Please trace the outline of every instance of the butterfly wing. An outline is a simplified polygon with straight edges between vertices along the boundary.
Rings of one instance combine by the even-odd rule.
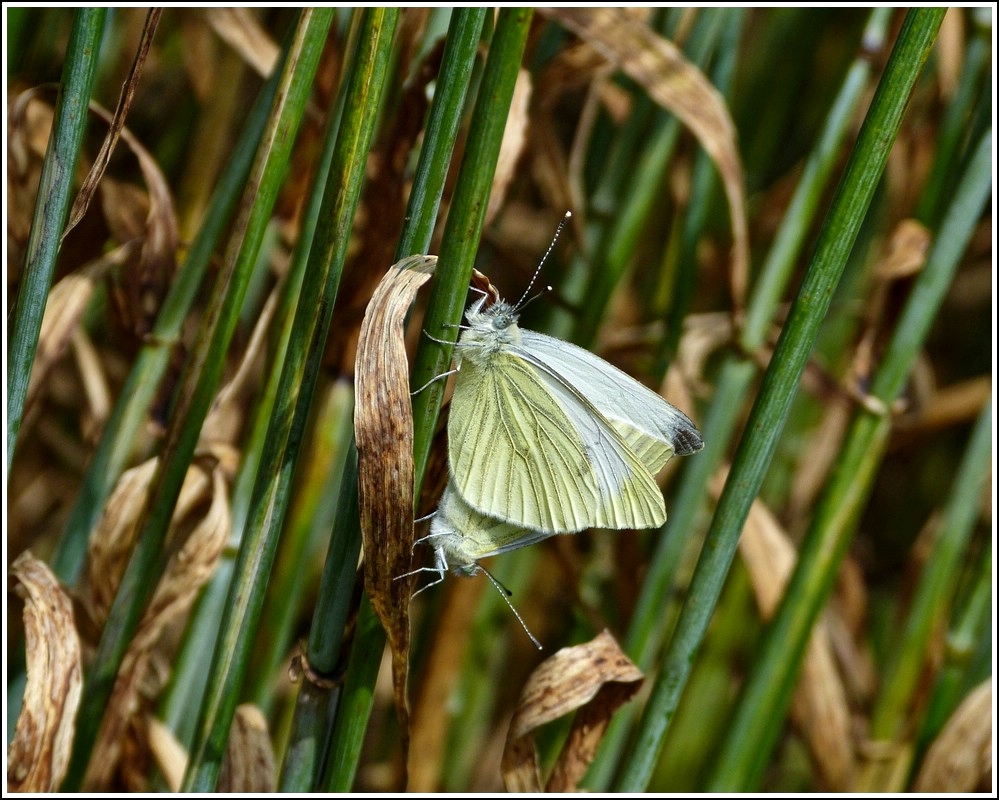
[[[611,424],[584,396],[555,372],[520,354],[518,347],[494,353],[489,364],[466,358],[456,379],[448,427],[449,454],[454,484],[463,499],[475,509],[514,525],[554,533],[576,531],[591,527],[618,528],[655,528],[665,521],[665,503],[650,471]]]
[[[594,354],[571,343],[533,331],[520,329],[521,343],[513,350],[542,369],[555,371],[573,386],[612,423],[653,474],[657,474],[673,454],[689,455],[703,448],[703,441],[692,421],[681,411],[638,381]]]

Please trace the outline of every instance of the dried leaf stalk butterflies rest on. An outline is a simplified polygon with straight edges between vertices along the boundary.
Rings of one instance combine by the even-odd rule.
[[[487,297],[481,297],[466,312],[467,323],[455,347],[456,375],[448,426],[448,452],[451,476],[424,542],[434,548],[435,564],[422,570],[438,573],[438,584],[448,569],[466,577],[482,570],[477,560],[528,545],[560,533],[573,533],[589,528],[633,529],[659,527],[667,520],[664,499],[654,477],[672,456],[693,454],[704,446],[698,430],[684,413],[620,370],[586,350],[564,341],[518,327],[518,306],[500,300],[485,308]]]

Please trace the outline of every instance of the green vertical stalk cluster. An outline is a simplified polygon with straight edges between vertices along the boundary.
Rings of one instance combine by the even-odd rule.
[[[944,12],[928,9],[913,11],[908,14],[819,239],[815,254],[790,312],[748,420],[708,534],[670,648],[640,722],[635,746],[626,762],[617,789],[624,791],[642,791],[647,785],[737,547],[739,535],[772,456],[814,341],[881,174],[912,89],[935,37]]]
[[[852,423],[838,464],[823,495],[801,547],[799,559],[779,607],[769,627],[733,719],[712,783],[715,790],[752,787],[759,781],[782,724],[795,684],[795,679],[814,621],[829,596],[859,513],[867,497],[891,429],[891,416],[862,411]],[[978,145],[886,351],[869,393],[887,409],[899,395],[976,225],[990,189],[991,134]],[[904,45],[904,27],[896,51]],[[914,58],[911,67],[919,66]]]
[[[315,241],[311,249],[300,296],[316,300],[298,304],[278,391],[274,416],[269,427],[224,616],[209,683],[184,782],[185,790],[209,791],[216,782],[256,626],[259,617],[287,503],[291,478],[299,451],[349,241],[349,232],[365,176],[364,170],[382,96],[398,10],[364,10],[357,44],[344,85],[344,109],[364,109],[366,113],[345,113],[341,120]],[[324,15],[323,39],[333,15]]]
[[[303,114],[329,22],[328,12],[304,16],[291,49],[275,106],[246,189],[220,273],[185,368],[149,499],[138,526],[141,532],[111,608],[86,684],[66,789],[79,786],[116,674],[146,605],[170,555],[163,547],[174,507],[204,420],[218,388],[225,352],[235,329],[242,301],[277,194],[286,172],[291,148]]]
[[[462,311],[504,131],[506,119],[523,53],[532,13],[523,9],[502,9],[499,14],[475,104],[458,179],[450,207],[437,267],[431,286],[424,329],[437,339],[452,335]],[[330,758],[322,784],[325,791],[348,791],[354,782],[361,743],[373,698],[373,688],[384,644],[384,634],[365,595],[358,614],[357,629],[330,743]],[[415,491],[418,496],[444,390],[437,382],[414,396],[414,431]],[[416,389],[448,368],[451,350],[423,336],[420,341],[411,375],[411,385]]]
[[[283,363],[291,335],[295,309],[298,303],[326,187],[339,118],[338,109],[328,119],[325,145],[316,165],[311,187],[291,262],[280,291],[268,360],[270,367],[266,382],[250,418],[249,428],[232,491],[232,529],[229,546],[234,554],[240,545],[250,502],[278,392]],[[161,704],[163,718],[185,746],[190,746],[197,719],[189,710],[200,705],[208,677],[203,665],[215,647],[226,598],[234,571],[233,558],[224,557],[194,610],[171,676],[171,682]],[[272,657],[282,658],[284,650],[277,645],[287,641],[290,635],[281,636],[282,631],[275,631],[265,620],[260,627],[272,634]],[[288,593],[273,613],[290,613],[296,606]],[[261,682],[270,680],[272,672],[262,667],[253,677]],[[274,72],[268,82],[271,98],[276,87],[279,71]],[[301,545],[300,537],[296,537],[294,544]]]
[[[668,630],[662,611],[683,553],[695,531],[698,515],[708,496],[708,483],[729,447],[743,403],[759,370],[754,361],[743,355],[729,354],[723,361],[715,383],[714,396],[702,424],[705,448],[686,464],[684,472],[646,574],[625,641],[626,652],[644,669],[650,668]],[[860,54],[849,69],[828,114],[819,139],[808,158],[781,225],[761,268],[748,305],[745,324],[740,334],[740,349],[746,353],[756,353],[766,342],[766,336],[805,243],[805,237],[814,220],[856,108],[870,77],[870,59]],[[626,747],[628,731],[623,713],[613,720],[588,777],[589,786],[606,789]],[[863,39],[876,50],[885,37],[890,16],[889,8],[873,11]]]
[[[992,566],[993,544],[990,540],[979,560],[966,602],[958,610],[948,634],[945,657],[931,694],[915,744],[914,763],[919,763],[922,755],[937,736],[958,705],[970,682],[978,678],[974,674],[974,657],[983,645],[990,651],[994,633],[992,612],[993,592],[993,577]],[[990,657],[983,671],[987,675],[991,669]],[[982,412],[991,416],[991,406]]]
[[[140,350],[105,426],[65,525],[52,564],[57,575],[66,583],[75,584],[83,568],[88,539],[116,482],[128,463],[134,440],[148,414],[150,406],[169,364],[174,346],[179,342],[182,328],[200,287],[212,256],[236,207],[250,171],[277,89],[286,50],[282,50],[282,59],[262,89],[243,126],[241,135],[212,195],[208,211],[182,265],[170,286],[148,341]]]
[[[881,687],[871,717],[870,734],[871,740],[896,740],[909,722],[909,712],[918,683],[923,673],[933,630],[947,614],[955,591],[961,558],[965,555],[979,514],[978,501],[988,476],[992,452],[992,426],[991,405],[982,412],[958,473],[924,570],[912,599],[905,622],[899,633],[899,640],[882,674]]]
[[[400,238],[397,256],[425,251],[429,245],[452,147],[456,138],[484,13],[480,10],[462,9],[453,14],[437,85],[406,214],[409,221]],[[321,582],[306,655],[310,668],[319,675],[333,675],[337,668],[346,617],[353,595],[355,569],[361,542],[358,517],[356,451],[351,443],[351,455],[343,472],[341,496]],[[332,754],[333,764],[326,764],[329,732],[340,691],[306,683],[299,696],[292,725],[289,749],[281,773],[281,786],[283,791],[304,791],[353,774],[353,768],[336,763],[339,753]],[[350,715],[362,724],[357,731],[362,737],[370,705],[363,712]],[[357,646],[355,652],[374,652],[374,648]],[[379,629],[369,629],[375,638],[382,636]],[[367,666],[377,668],[378,660]]]
[[[449,29],[439,77],[408,205],[407,220],[397,251],[399,257],[424,251],[428,248],[453,146],[461,120],[465,96],[485,12],[481,9],[463,9],[454,11]],[[347,611],[353,596],[354,576],[361,539],[358,524],[356,454],[352,443],[342,480],[342,491],[319,591],[307,652],[307,661],[313,671],[321,675],[333,675],[337,667]],[[323,784],[322,774],[328,745],[327,739],[339,691],[318,687],[310,683],[304,686],[297,701],[288,751],[281,772],[281,788],[285,791],[305,791]],[[328,780],[340,780],[353,770],[334,767],[328,770]],[[352,716],[366,723],[367,711]],[[379,629],[371,634],[378,639]],[[377,668],[377,659],[370,666]]]

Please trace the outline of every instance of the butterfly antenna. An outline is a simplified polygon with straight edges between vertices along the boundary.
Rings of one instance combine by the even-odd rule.
[[[499,592],[510,609],[516,617],[529,638],[539,651],[544,649],[542,646],[527,627],[524,621],[513,605],[509,598],[510,593],[490,572],[480,565],[477,565],[488,578]]]
[[[571,217],[571,211],[566,211],[556,230],[551,242],[523,294],[516,304],[515,309],[520,309],[528,296],[532,287],[539,275],[544,265],[554,248],[560,234],[568,221]]]

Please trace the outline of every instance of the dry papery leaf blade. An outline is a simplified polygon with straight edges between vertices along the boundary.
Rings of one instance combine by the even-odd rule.
[[[82,684],[81,647],[74,621],[72,602],[59,585],[51,570],[26,550],[15,561],[10,570],[11,590],[25,601],[24,618],[26,648],[27,678],[21,710],[8,751],[7,790],[11,792],[56,792],[68,769]]]
[[[850,710],[846,690],[838,672],[827,620],[818,619],[809,639],[791,709],[791,716],[808,745],[810,754],[826,788],[831,791],[848,791],[856,768]],[[796,553],[793,545],[778,521],[760,500],[754,500],[739,542],[740,552],[750,576],[762,618],[770,619],[775,612],[796,562]],[[728,471],[724,470],[716,474],[712,487],[713,494],[719,495]]]
[[[261,25],[252,9],[238,8],[208,8],[203,12],[212,28],[218,36],[237,52],[261,77],[267,77],[273,69],[279,56],[280,48]]]
[[[130,262],[140,247],[137,242],[131,242],[123,245],[58,281],[52,289],[47,300],[28,388],[26,408],[30,409],[38,398],[38,393],[53,366],[65,352],[99,282],[112,270]]]
[[[912,791],[928,793],[957,792],[994,792],[992,769],[993,729],[993,684],[991,676],[971,692],[953,714],[927,752]]]
[[[220,769],[217,791],[229,793],[234,792],[254,794],[275,792],[277,787],[275,760],[265,717],[257,707],[251,704],[243,704],[237,707],[226,750]]]
[[[704,75],[686,59],[678,47],[620,8],[546,8],[543,13],[560,22],[590,44],[646,90],[650,98],[675,115],[692,131],[719,171],[729,205],[733,240],[733,248],[730,281],[734,309],[738,312],[744,308],[748,283],[749,245],[743,173],[737,145],[737,134],[723,98]]]
[[[131,317],[135,329],[143,335],[151,330],[166,288],[176,269],[176,257],[179,244],[179,228],[169,185],[154,158],[127,127],[121,127],[120,139],[135,156],[148,190],[149,205],[140,258],[130,268],[121,270],[121,282],[125,288],[126,313]],[[109,124],[113,122],[111,114],[97,103],[91,101],[89,110]]]
[[[409,606],[412,579],[394,580],[411,570],[414,512],[413,422],[409,383],[409,368],[404,341],[404,320],[418,289],[429,279],[437,262],[436,256],[415,255],[402,259],[387,270],[368,304],[360,330],[356,356],[354,429],[358,455],[359,512],[364,556],[365,588],[384,629],[392,654],[394,697],[402,734],[403,764],[408,752],[408,703],[406,695],[409,642]]]
[[[128,76],[123,84],[118,104],[113,116],[109,121],[109,129],[98,154],[74,201],[62,239],[79,223],[85,214],[91,200],[109,164],[116,144],[121,133],[151,45],[162,14],[162,8],[153,8],[148,10],[142,35]]]
[[[574,792],[594,756],[605,729],[615,711],[638,691],[645,676],[628,658],[610,633],[604,630],[589,642],[560,650],[540,664],[532,673],[523,689],[509,729],[502,759],[503,782],[509,792],[538,792],[543,789],[534,731],[541,726],[560,717],[578,710],[571,731],[545,788],[549,792]]]
[[[218,445],[217,452],[209,450],[203,460],[188,469],[171,523],[169,545],[172,555],[122,662],[84,780],[87,791],[104,790],[113,784],[129,736],[143,727],[133,725],[141,710],[141,697],[159,693],[163,676],[156,676],[154,655],[168,625],[186,615],[218,564],[231,530],[228,484],[236,461],[226,445]],[[142,510],[156,466],[155,459],[124,473],[115,489],[91,541],[88,557],[89,609],[92,620],[97,627],[102,626],[132,550]]]
[[[503,135],[499,154],[489,198],[484,224],[488,226],[506,200],[509,187],[517,171],[517,166],[527,139],[527,130],[530,119],[529,109],[533,89],[530,73],[525,69],[521,68],[518,73]]]
[[[266,719],[260,710],[252,704],[241,704],[236,709],[218,779],[216,791],[228,793],[237,792],[253,794],[276,792],[276,765]],[[145,718],[146,736],[150,751],[170,792],[179,793],[190,755],[167,725],[151,715]]]

